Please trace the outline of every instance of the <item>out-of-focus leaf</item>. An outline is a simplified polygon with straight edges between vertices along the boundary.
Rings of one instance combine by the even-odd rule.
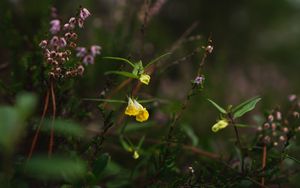
[[[249,125],[243,124],[235,124],[236,127],[245,128],[252,128],[254,127]]]
[[[157,62],[164,57],[171,54],[169,51],[168,53],[166,53],[156,58],[148,63],[145,67],[145,69],[152,65],[153,64]]]
[[[35,108],[37,104],[37,99],[35,95],[28,93],[25,93],[18,95],[16,101],[16,105],[17,109],[22,117],[25,118],[29,116],[33,111]]]
[[[58,120],[60,119],[56,120],[55,119],[53,127],[55,132],[59,133],[65,136],[83,137],[85,135],[85,131],[83,127],[76,123],[72,121],[66,120]],[[50,124],[52,123],[51,120],[47,120],[45,124],[45,126],[43,126],[43,130],[46,131],[50,131],[52,125]]]
[[[212,105],[218,109],[221,113],[226,114],[227,113],[226,110],[221,107],[216,103],[210,99],[207,99]]]
[[[14,108],[10,107],[0,107],[0,143],[5,149],[10,150],[14,147],[14,144],[15,142],[18,138],[21,132],[22,132],[23,126],[20,121],[17,111]]]
[[[110,155],[107,153],[102,154],[94,163],[93,166],[93,172],[96,177],[99,177],[100,173],[101,174],[108,164],[110,160]]]
[[[24,171],[27,175],[32,177],[35,178],[45,180],[65,180],[71,182],[80,178],[84,177],[87,172],[87,168],[85,162],[81,160],[77,159],[75,160],[67,158],[55,156],[53,156],[50,158],[47,156],[38,156],[40,157],[35,157],[30,160],[26,163],[24,167]]]
[[[132,145],[131,147],[129,142],[128,144],[127,142],[122,135],[121,137],[120,135],[120,141],[123,148],[127,151],[132,152],[133,150]]]
[[[152,121],[148,121],[146,122],[141,123],[143,124],[139,123],[128,123],[128,124],[125,129],[124,132],[125,133],[137,131],[150,128],[153,124],[154,126],[154,122]]]
[[[133,78],[137,79],[139,77],[134,74],[129,72],[121,71],[108,71],[104,73],[106,74],[104,75],[111,74],[115,74],[120,75],[126,77]]]
[[[145,138],[145,136],[143,136],[140,140],[136,148],[138,150],[139,150],[144,142]]]
[[[97,99],[89,98],[85,98],[82,100],[91,101],[103,102],[114,103],[128,103],[126,101],[122,100],[108,99]]]
[[[128,60],[124,58],[118,57],[102,57],[105,59],[109,59],[114,60],[123,61],[127,63],[133,67],[134,69],[135,65],[133,63]]]
[[[197,146],[199,142],[199,138],[198,137],[195,133],[193,129],[187,125],[183,125],[185,126],[182,126],[183,131],[187,134],[187,136],[191,139],[192,143],[193,146]]]
[[[233,109],[233,118],[237,118],[242,116],[246,113],[254,109],[257,103],[258,102],[262,99],[258,97],[258,96],[253,98],[252,98],[240,104],[234,108]]]

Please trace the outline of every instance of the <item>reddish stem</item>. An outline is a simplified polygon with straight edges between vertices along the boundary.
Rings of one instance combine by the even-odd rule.
[[[45,100],[44,107],[41,119],[38,127],[35,133],[31,146],[27,159],[28,161],[31,158],[36,145],[40,130],[42,124],[48,108],[49,100],[49,95],[50,93],[48,89],[45,97]]]
[[[263,173],[263,177],[261,179],[261,184],[263,188],[265,184],[265,180],[264,173],[265,170],[264,170],[266,166],[266,162],[267,152],[266,144],[264,144],[263,149],[262,164]]]
[[[52,106],[53,110],[51,126],[50,139],[48,152],[48,156],[50,157],[52,153],[54,141],[54,124],[56,113],[56,102],[55,97],[54,86],[53,81],[52,79],[50,87],[51,91],[52,102]]]

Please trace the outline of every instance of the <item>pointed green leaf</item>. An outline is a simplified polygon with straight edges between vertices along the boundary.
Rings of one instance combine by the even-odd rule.
[[[149,67],[151,65],[155,63],[161,59],[162,58],[166,56],[172,54],[169,52],[167,53],[166,53],[149,62],[145,67],[145,69]]]
[[[246,113],[254,109],[257,103],[258,102],[262,99],[257,96],[255,97],[250,99],[240,104],[234,108],[233,109],[233,118],[237,118],[242,116]]]
[[[110,160],[110,155],[107,153],[102,154],[98,159],[97,158],[93,165],[93,171],[94,175],[98,178],[102,172],[103,172]]]
[[[126,101],[122,100],[108,99],[101,99],[89,98],[85,98],[81,100],[90,101],[102,102],[115,103],[128,103]]]
[[[210,103],[216,107],[221,113],[226,114],[227,113],[226,110],[221,107],[213,101],[209,99],[207,99]]]
[[[144,142],[145,138],[145,136],[143,136],[140,140],[136,148],[138,150],[139,150]]]
[[[126,77],[133,78],[137,79],[139,77],[133,74],[133,73],[122,71],[109,71],[104,73],[107,75],[108,74],[115,74],[120,75]]]
[[[105,59],[117,60],[126,62],[127,63],[133,67],[134,69],[135,65],[133,63],[128,60],[124,58],[118,57],[102,57]]]

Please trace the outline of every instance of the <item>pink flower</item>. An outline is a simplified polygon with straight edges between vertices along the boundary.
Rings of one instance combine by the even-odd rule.
[[[98,54],[98,56],[101,52],[100,53],[101,47],[97,45],[92,45],[90,49],[92,55],[95,56]]]
[[[58,33],[60,30],[60,20],[56,19],[55,19],[51,21],[50,24],[51,25],[50,30],[51,33],[54,34]]]
[[[59,41],[59,46],[63,48],[64,47],[68,44],[67,43],[64,37],[61,37]]]
[[[50,41],[50,45],[53,46],[58,46],[59,38],[57,36],[53,36],[51,40]]]
[[[42,40],[39,45],[40,47],[44,49],[44,47],[45,49],[48,43],[47,40]]]
[[[84,21],[80,18],[78,18],[77,23],[78,21],[78,26],[81,28],[83,28]]]
[[[92,55],[88,55],[84,57],[83,62],[85,65],[92,64],[94,64],[94,57]]]
[[[83,8],[80,10],[80,14],[79,14],[81,19],[84,20],[91,15],[89,11],[85,8]]]
[[[86,48],[82,47],[77,47],[76,49],[77,53],[76,56],[79,57],[84,57],[87,53],[87,52]]]

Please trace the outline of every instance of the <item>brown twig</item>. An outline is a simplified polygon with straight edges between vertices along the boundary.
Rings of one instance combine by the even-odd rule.
[[[262,163],[263,175],[261,179],[261,183],[263,187],[265,184],[264,170],[266,166],[266,162],[267,152],[267,148],[265,143],[263,147],[263,148]]]
[[[45,97],[45,99],[44,106],[42,116],[38,127],[35,133],[31,146],[27,159],[28,161],[31,158],[36,145],[37,141],[41,126],[44,120],[44,118],[48,109],[49,99],[49,97],[50,93],[48,89]]]
[[[52,104],[53,111],[52,114],[52,118],[51,127],[50,138],[48,152],[48,156],[50,157],[52,153],[54,141],[54,124],[56,113],[56,101],[55,99],[54,84],[52,79],[50,85],[51,90]]]

